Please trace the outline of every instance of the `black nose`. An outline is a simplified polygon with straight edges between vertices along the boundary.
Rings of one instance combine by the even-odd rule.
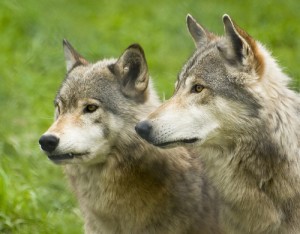
[[[39,143],[42,149],[43,150],[49,152],[50,152],[54,151],[56,147],[57,147],[59,142],[59,138],[55,137],[57,136],[51,135],[44,135],[39,139]]]
[[[141,121],[143,122],[139,122],[135,127],[136,132],[144,139],[147,140],[149,140],[150,135],[152,128],[152,126],[150,122],[148,121]]]

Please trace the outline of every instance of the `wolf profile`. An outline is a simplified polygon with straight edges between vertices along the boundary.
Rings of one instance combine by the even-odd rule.
[[[183,147],[165,150],[152,146],[137,135],[134,129],[135,124],[157,107],[160,103],[149,79],[148,69],[143,50],[139,45],[133,44],[117,59],[105,59],[91,64],[79,54],[68,42],[64,40],[64,46],[67,68],[67,75],[60,88],[55,99],[56,118],[53,124],[39,140],[42,149],[54,163],[63,164],[67,176],[78,200],[85,221],[85,233],[90,234],[100,233],[133,234],[150,233],[173,234],[198,233],[209,234],[220,233],[218,226],[218,204],[217,195],[204,174],[201,160]]]
[[[225,233],[238,234],[254,233],[293,234],[300,233],[300,105],[300,95],[288,88],[289,77],[285,75],[265,47],[234,23],[228,15],[222,16],[225,29],[225,36],[216,36],[197,23],[193,17],[188,14],[187,21],[188,28],[196,46],[196,51],[183,67],[176,82],[174,95],[136,126],[136,130],[142,137],[156,146],[169,147],[184,145],[198,150],[204,163],[208,177],[217,190],[220,197],[220,219],[221,227]]]

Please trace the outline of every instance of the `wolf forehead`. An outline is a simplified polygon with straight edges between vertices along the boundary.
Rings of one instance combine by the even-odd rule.
[[[205,45],[201,48],[197,48],[193,54],[188,60],[182,69],[179,74],[178,79],[180,81],[190,76],[201,79],[209,86],[216,86],[219,84],[228,83],[233,83],[244,84],[248,75],[240,70],[240,65],[237,63],[231,62],[224,58],[219,49],[220,45],[224,44],[224,37],[220,37],[212,41]],[[228,71],[229,67],[234,68],[230,70],[234,70],[235,73]]]
[[[224,61],[217,51],[217,43],[214,42],[205,47],[200,50],[199,49],[195,51],[191,58],[190,58],[182,69],[178,77],[178,80],[181,81],[187,78],[192,76],[197,79],[201,79],[208,85],[215,85],[221,82],[226,82],[226,79],[224,79],[224,75],[228,76],[224,63]]]
[[[57,101],[63,99],[66,104],[71,105],[76,105],[78,99],[90,98],[99,100],[105,103],[110,103],[111,98],[113,94],[115,100],[117,97],[117,92],[118,85],[115,85],[118,81],[109,69],[109,66],[115,63],[117,59],[111,59],[107,60],[103,60],[96,63],[95,64],[81,65],[75,67],[67,73],[66,78],[64,79],[55,99]]]
[[[219,44],[223,43],[223,36],[218,39],[213,41],[200,49],[197,49],[182,69],[178,77],[178,83],[175,92],[179,90],[181,86],[185,88],[187,79],[192,79],[194,83],[199,83],[210,89],[214,95],[220,96],[232,100],[247,104],[256,113],[253,115],[257,115],[257,110],[261,107],[256,97],[247,90],[247,81],[249,78],[250,74],[239,69],[238,64],[230,64],[220,53],[218,48]]]
[[[227,71],[224,59],[220,56],[218,52],[216,43],[214,43],[201,50],[196,50],[192,56],[187,62],[179,74],[178,79],[178,84],[177,90],[180,86],[185,87],[187,83],[187,80],[191,80],[195,83],[199,83],[212,90],[217,94],[222,95],[226,95],[233,92],[228,92],[228,89],[235,89],[234,81],[234,77]]]

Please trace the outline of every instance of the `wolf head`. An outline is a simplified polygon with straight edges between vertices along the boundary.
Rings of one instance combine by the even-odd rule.
[[[148,110],[158,105],[158,100],[155,95],[150,101],[148,96],[152,94],[149,86],[149,78],[146,60],[143,50],[139,45],[135,44],[129,46],[121,56],[117,59],[102,60],[95,63],[90,63],[79,54],[75,50],[65,39],[63,43],[67,69],[67,75],[60,88],[54,101],[55,109],[55,121],[39,140],[42,149],[48,156],[52,160],[57,163],[94,163],[103,162],[116,146],[117,142],[125,135],[131,133],[135,123],[140,119],[144,117]]]
[[[286,75],[281,80],[273,77],[276,73],[281,72],[277,65],[265,48],[234,23],[228,15],[222,16],[225,30],[225,36],[220,37],[209,32],[188,15],[187,20],[187,26],[196,46],[196,51],[182,68],[177,80],[173,97],[167,101],[149,116],[146,120],[139,123],[136,127],[136,131],[144,138],[153,144],[161,146],[195,142],[203,146],[208,145],[221,146],[225,144],[230,144],[247,132],[260,132],[260,126],[257,120],[264,108],[262,100],[269,96],[275,86],[280,90],[281,84],[286,85]]]

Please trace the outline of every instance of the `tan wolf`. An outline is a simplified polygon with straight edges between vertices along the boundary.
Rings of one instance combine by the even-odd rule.
[[[289,77],[282,72],[279,66],[264,47],[233,22],[227,14],[222,17],[225,28],[225,36],[219,37],[208,31],[188,15],[187,20],[188,29],[197,47],[196,51],[184,66],[178,77],[173,97],[162,105],[145,120],[139,123],[136,127],[137,132],[144,138],[155,145],[169,147],[181,145],[190,146],[200,152],[209,178],[219,193],[220,199],[220,223],[225,233],[234,234],[260,233],[293,234],[300,234],[300,99],[298,94],[288,88]]]
[[[117,59],[105,59],[94,63],[90,63],[75,51],[68,42],[64,40],[64,46],[67,68],[67,75],[60,88],[55,99],[56,118],[53,124],[39,140],[42,149],[54,163],[63,164],[67,176],[78,200],[85,221],[85,233],[91,234],[100,233],[131,234],[154,233],[169,234],[208,233],[220,233],[218,229],[218,206],[216,193],[206,180],[201,161],[195,156],[182,147],[166,150],[155,147],[140,138],[134,130],[135,123],[144,118],[160,104],[149,78],[147,65],[143,50],[139,45],[133,44]]]

